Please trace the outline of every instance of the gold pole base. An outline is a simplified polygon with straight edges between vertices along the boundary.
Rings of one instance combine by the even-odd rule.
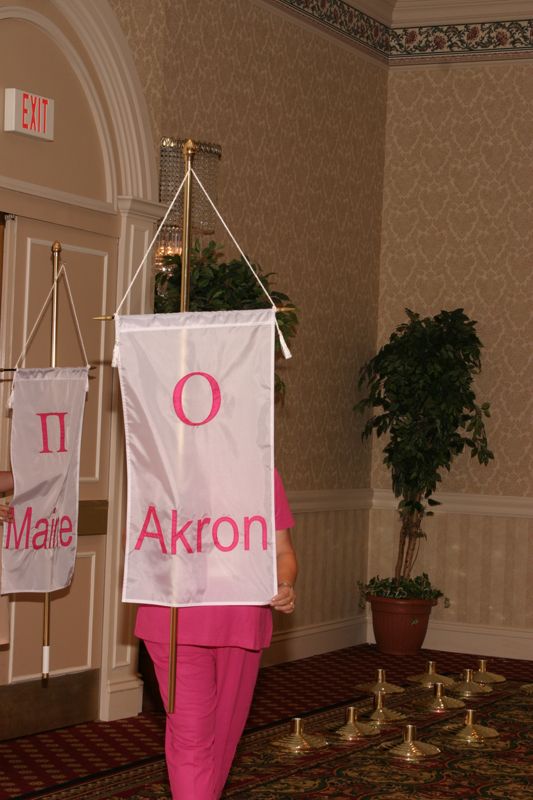
[[[401,744],[394,746],[389,749],[389,754],[394,757],[409,761],[418,761],[425,758],[439,754],[441,752],[439,748],[416,739],[416,727],[409,724],[405,726],[403,733],[403,741]]]
[[[358,691],[376,694],[382,692],[386,694],[404,693],[405,689],[397,685],[387,682],[386,677],[385,669],[377,669],[377,682],[360,684],[355,687]]]
[[[443,683],[437,682],[434,686],[433,696],[428,701],[427,699],[420,702],[419,706],[427,710],[437,713],[443,713],[449,710],[464,707],[465,703],[461,700],[448,697],[445,693]]]
[[[392,724],[405,719],[405,715],[400,712],[395,711],[385,708],[385,692],[381,690],[376,694],[374,696],[374,709],[371,713],[367,715],[367,719],[377,726]]]
[[[291,721],[291,729],[290,733],[273,741],[272,745],[286,752],[295,753],[301,753],[316,749],[322,748],[328,745],[326,738],[320,734],[304,734],[303,729],[303,719],[294,717]]]
[[[345,724],[335,731],[335,737],[344,742],[349,743],[371,736],[379,735],[379,729],[375,724],[362,722],[358,721],[356,708],[350,705],[346,710]]]
[[[406,719],[405,715],[399,712],[384,708],[380,709],[377,709],[368,715],[367,719],[373,722],[374,724],[379,726],[392,724]]]
[[[479,669],[473,673],[473,680],[481,684],[489,684],[505,682],[506,678],[502,675],[487,671],[486,667],[487,663],[486,659],[479,659]]]
[[[455,741],[469,744],[474,743],[480,743],[487,739],[497,738],[499,734],[496,729],[474,723],[474,711],[471,709],[467,709],[464,725],[454,737]]]
[[[450,688],[452,692],[462,698],[470,698],[491,693],[492,689],[487,685],[474,682],[473,677],[473,670],[467,668],[464,672],[464,676],[463,680],[458,682]]]
[[[437,673],[436,668],[436,662],[432,661],[427,661],[427,671],[418,675],[408,677],[407,681],[420,684],[424,688],[432,688],[436,683],[440,683],[446,686],[451,686],[455,683],[454,679]]]

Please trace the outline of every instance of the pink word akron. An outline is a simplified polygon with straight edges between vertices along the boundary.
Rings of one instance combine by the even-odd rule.
[[[267,523],[263,516],[257,515],[244,517],[241,525],[230,516],[220,516],[213,521],[208,516],[197,520],[189,519],[179,524],[177,509],[172,509],[170,515],[171,519],[170,528],[165,538],[157,509],[151,504],[147,509],[143,524],[135,545],[135,550],[140,550],[145,544],[146,539],[152,539],[157,541],[162,554],[176,554],[178,550],[189,554],[202,552],[205,544],[211,550],[211,542],[218,551],[228,552],[239,548],[248,552],[251,548],[251,533],[260,537],[262,550],[267,550]]]
[[[55,507],[50,517],[42,517],[32,524],[33,508],[29,505],[25,511],[19,532],[17,525],[15,508],[13,517],[9,520],[4,549],[27,550],[56,549],[63,547],[69,547],[72,542],[73,524],[69,515],[57,516]],[[10,546],[13,538],[13,547]]]

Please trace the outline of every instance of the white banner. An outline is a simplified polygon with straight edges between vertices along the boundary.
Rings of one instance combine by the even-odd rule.
[[[123,601],[172,606],[267,604],[276,591],[273,490],[274,310],[183,313],[116,317],[117,342],[115,351],[120,373],[125,426],[128,475],[127,538]]]
[[[15,374],[11,399],[12,417],[11,458],[14,481],[14,495],[12,503],[12,520],[4,524],[1,594],[16,592],[52,592],[70,585],[74,569],[77,540],[79,462],[84,403],[88,385],[88,367],[75,368],[19,369]]]

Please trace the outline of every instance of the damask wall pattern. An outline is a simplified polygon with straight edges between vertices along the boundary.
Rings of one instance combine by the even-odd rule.
[[[478,399],[492,403],[492,416],[487,425],[495,460],[487,468],[463,455],[443,485],[443,490],[498,495],[531,496],[533,492],[531,419],[533,412],[533,378],[531,370],[533,271],[533,72],[528,62],[392,70],[389,85],[380,293],[379,338],[382,342],[402,319],[404,306],[426,315],[460,306],[478,322],[478,331],[484,346],[482,372],[477,381]],[[375,449],[373,486],[389,487],[389,480],[380,467],[380,450]]]
[[[117,15],[124,33],[132,49],[143,91],[149,107],[154,143],[158,142],[161,136],[160,127],[165,101],[164,87],[165,62],[173,45],[169,40],[166,23],[168,10],[172,7],[172,0],[158,0],[158,2],[146,2],[146,0],[109,0],[110,5]]]
[[[323,35],[268,4],[254,0],[185,0],[147,4],[141,0],[110,0],[132,49],[153,120],[155,143],[163,134],[216,142],[223,146],[219,180],[219,208],[246,253],[266,270],[278,273],[278,288],[287,291],[300,309],[300,328],[293,347],[293,359],[280,366],[287,384],[287,400],[277,413],[277,462],[290,489],[344,489],[369,486],[370,450],[360,443],[360,422],[353,413],[357,365],[374,350],[376,334],[387,76],[383,66],[360,56],[354,49]]]
[[[249,255],[266,269],[275,271],[300,308],[301,324],[292,360],[280,366],[288,385],[287,405],[277,413],[278,458],[291,488],[351,488],[369,485],[369,450],[361,447],[352,410],[356,369],[373,348],[378,324],[380,342],[401,319],[405,305],[425,314],[461,305],[477,320],[484,345],[484,369],[478,381],[479,396],[493,403],[489,432],[496,459],[487,469],[463,457],[446,483],[446,490],[523,496],[531,493],[531,379],[527,371],[531,327],[533,148],[530,134],[533,118],[531,63],[524,61],[444,65],[388,70],[351,49],[263,3],[249,0],[230,0],[222,6],[213,0],[147,3],[140,0],[111,0],[133,51],[152,115],[155,143],[163,133],[221,142],[223,150],[219,193],[221,209]],[[380,465],[380,448],[375,448],[372,486],[390,485]],[[377,311],[378,268],[382,270]]]
[[[419,66],[368,55],[282,8],[297,3],[271,0],[158,0],[110,0],[129,41],[152,116],[155,156],[161,135],[187,136],[223,145],[218,197],[222,213],[251,259],[279,274],[279,288],[286,289],[300,308],[301,328],[293,347],[294,359],[281,365],[288,389],[286,406],[277,412],[277,460],[290,490],[389,489],[390,480],[381,464],[381,448],[360,445],[361,422],[353,413],[357,369],[401,320],[406,306],[425,315],[460,306],[476,320],[484,348],[482,372],[477,381],[478,397],[493,404],[487,432],[496,460],[486,468],[462,456],[442,487],[448,492],[525,498],[533,494],[531,423],[533,379],[530,366],[533,229],[533,62],[520,57],[532,55],[518,25],[515,40],[494,39],[492,51],[463,26],[448,26],[469,40],[452,65],[446,51]],[[488,513],[453,513],[441,509],[427,527],[436,542],[422,548],[419,563],[452,598],[451,610],[436,609],[435,618],[444,623],[531,629],[531,573],[533,538],[528,511],[506,518]],[[356,579],[373,574],[390,574],[399,520],[390,507],[339,511],[332,501],[331,508],[299,514],[296,537],[301,561],[299,616],[278,622],[278,629],[315,627],[354,615]],[[333,14],[341,0],[301,0],[302,4]],[[520,56],[514,60],[460,62],[475,47],[487,57]]]
[[[533,520],[528,518],[466,514],[454,514],[441,510],[432,518],[426,520],[424,527],[429,541],[422,543],[416,566],[416,575],[424,571],[430,575],[434,585],[442,590],[450,602],[448,609],[441,600],[431,614],[432,619],[451,624],[456,623],[514,629],[533,629],[533,588],[530,578],[533,567]],[[380,509],[371,511],[371,535],[369,539],[369,558],[371,574],[389,575],[391,570],[391,554],[395,549],[398,525],[396,512]]]

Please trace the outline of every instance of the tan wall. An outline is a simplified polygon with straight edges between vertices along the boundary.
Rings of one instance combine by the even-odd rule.
[[[361,446],[353,410],[356,365],[373,350],[376,333],[386,87],[385,67],[264,2],[196,0],[157,4],[110,0],[131,46],[150,110],[156,143],[163,134],[216,142],[223,146],[218,195],[220,209],[244,250],[267,271],[278,272],[278,288],[288,292],[300,310],[300,329],[293,347],[294,359],[279,367],[287,384],[287,399],[276,415],[277,441],[276,460],[289,490],[348,490],[369,485],[370,450]],[[290,621],[276,619],[279,647],[270,652],[270,661],[309,654],[298,643],[320,650],[354,642],[357,634],[353,620],[357,613],[356,581],[366,570],[366,522],[366,511],[338,511],[333,505],[328,512],[307,511],[298,517],[295,535],[301,568],[299,611]]]
[[[94,209],[106,208],[107,190],[103,153],[93,113],[73,62],[66,56],[64,46],[36,24],[34,19],[53,25],[51,19],[37,17],[30,20],[0,19],[0,95],[7,86],[51,97],[55,102],[55,138],[50,142],[8,132],[0,131],[0,209],[15,216],[7,224],[2,281],[2,304],[0,312],[1,358],[4,365],[13,367],[22,352],[49,291],[52,282],[51,243],[59,239],[89,363],[94,364],[85,408],[80,471],[80,497],[84,500],[108,500],[111,399],[111,356],[113,332],[95,324],[93,315],[106,312],[115,295],[118,225],[109,208],[102,214]],[[75,576],[71,589],[54,594],[51,603],[51,673],[55,677],[98,668],[101,663],[105,538],[90,535],[80,541]],[[0,685],[19,684],[40,675],[42,611],[42,596],[15,595],[10,598],[11,645],[0,649]],[[76,324],[63,280],[58,291],[58,367],[84,364],[84,354],[77,335]],[[20,365],[26,366],[51,364],[51,310],[49,305]],[[3,469],[9,465],[9,414],[1,413],[0,457]],[[12,383],[4,380],[0,386],[0,405],[5,410]],[[29,3],[29,15],[43,10]],[[5,4],[0,3],[0,11],[5,14]]]
[[[494,408],[489,430],[497,461],[487,469],[461,461],[445,489],[494,503],[501,496],[531,497],[530,378],[524,371],[531,278],[531,62],[387,68],[353,48],[261,0],[161,0],[110,0],[131,48],[149,109],[155,153],[160,135],[190,136],[223,145],[219,190],[220,207],[248,255],[279,275],[279,288],[287,290],[300,308],[301,328],[294,346],[294,359],[283,366],[288,386],[287,404],[277,412],[277,460],[297,509],[296,541],[302,568],[297,615],[278,621],[273,658],[299,655],[298,642],[308,642],[317,650],[340,646],[365,635],[357,609],[356,581],[370,571],[389,572],[396,519],[388,501],[368,512],[371,498],[356,491],[389,486],[375,447],[373,475],[370,450],[359,443],[360,422],[352,412],[358,366],[401,318],[405,304],[425,314],[461,304],[477,320],[486,351],[479,392]],[[436,545],[425,548],[419,560],[452,599],[452,609],[434,614],[437,624],[527,631],[533,626],[527,577],[532,557],[531,508],[521,513],[463,512],[436,517],[427,528]],[[42,142],[25,143],[33,156],[24,163],[20,140],[6,138],[10,157],[3,162],[2,210],[116,238],[119,221],[103,201],[114,203],[128,170],[114,177],[111,161],[131,152],[118,135],[100,159],[109,105],[99,115],[78,89],[76,74],[65,70],[65,85],[80,101],[77,123],[88,139],[70,137],[74,155]],[[106,548],[105,597],[94,595],[92,652],[89,657],[90,626],[80,627],[74,663],[58,648],[57,671],[97,666],[99,655],[107,666],[100,692],[119,695],[124,685],[136,696],[129,612],[121,607],[115,579],[120,559],[118,538]],[[122,280],[146,245],[154,209],[133,202],[130,221],[123,219],[119,247]],[[50,190],[84,194],[89,205],[56,212],[60,203],[47,202],[48,217],[38,215],[39,197],[6,187],[9,181],[31,180],[32,174]],[[23,681],[38,672],[38,643],[26,651],[22,635],[14,648],[0,655],[0,682]],[[104,561],[103,543],[84,539],[73,600],[103,583],[89,568]],[[111,499],[122,492],[121,448],[117,422],[111,452]],[[38,162],[42,147],[76,169],[57,182],[50,162]],[[33,626],[34,605],[21,599],[13,608],[16,629]],[[61,54],[54,53],[49,38],[32,29],[29,36],[39,37],[49,70],[61,71]],[[28,5],[57,20],[59,2],[27,0]],[[58,598],[58,619],[68,627],[73,609]],[[82,485],[85,498],[101,499],[100,487],[89,480]],[[100,478],[106,484],[108,449],[102,441]],[[85,464],[89,478],[94,461],[93,436],[86,449]],[[104,278],[97,245],[84,244]],[[22,335],[20,325],[8,340],[14,350]],[[115,533],[122,526],[118,509],[109,525]],[[93,332],[90,346],[98,354],[101,341]],[[49,94],[39,81],[26,88]],[[7,21],[7,31],[30,23]],[[92,151],[90,172],[81,160]],[[89,308],[85,308],[86,326],[93,331]],[[17,175],[9,171],[15,162],[23,164]],[[106,85],[106,72],[99,63],[101,83]],[[41,172],[23,172],[33,162]],[[92,287],[102,300],[102,283]]]
[[[148,115],[118,23],[105,1],[88,4],[81,0],[24,0],[16,6],[0,0],[0,95],[6,85],[38,93],[55,100],[55,139],[49,142],[0,131],[0,210],[7,213],[3,252],[0,321],[0,363],[14,366],[47,294],[52,281],[51,244],[59,239],[91,370],[82,444],[80,479],[80,536],[74,581],[68,590],[55,593],[51,600],[50,682],[43,692],[40,679],[42,597],[19,594],[10,597],[11,639],[0,651],[0,739],[98,717],[108,719],[138,713],[142,689],[137,673],[136,645],[132,635],[132,607],[120,603],[120,533],[123,528],[123,445],[117,386],[110,366],[114,327],[94,321],[94,315],[110,313],[125,290],[152,237],[154,223],[162,211],[154,199],[155,180],[153,151],[146,132]],[[72,366],[84,362],[63,280],[59,286],[58,366]],[[26,366],[50,364],[50,313],[48,309],[27,350]],[[5,379],[0,386],[0,466],[9,465],[9,418],[5,412],[10,387]],[[140,311],[150,293],[150,273],[139,279],[123,309]]]
[[[512,629],[532,629],[530,584],[532,561],[531,502],[528,507],[516,500],[517,516],[506,517],[497,511],[499,499],[532,497],[533,489],[531,424],[533,377],[527,363],[532,340],[533,144],[531,139],[533,80],[531,61],[510,63],[437,65],[390,70],[389,81],[379,320],[379,341],[383,341],[402,319],[404,306],[426,315],[461,306],[478,324],[479,335],[484,344],[482,372],[476,383],[479,400],[492,402],[492,416],[486,425],[495,460],[485,468],[466,455],[459,459],[443,482],[442,491],[470,495],[479,507],[487,506],[482,516],[469,512],[465,502],[463,514],[449,514],[446,506],[425,524],[429,540],[422,542],[417,571],[425,569],[452,600],[452,608],[436,610],[434,617],[447,625],[503,626]],[[398,528],[397,515],[383,510],[374,512],[371,519],[369,573],[390,574]],[[381,447],[373,448],[373,486],[389,488],[389,478],[381,463]]]
[[[31,22],[14,19],[2,19],[0,27],[0,91],[10,86],[50,98],[50,89],[54,86],[55,116],[55,133],[54,142],[0,131],[0,174],[6,177],[39,185],[85,197],[106,200],[105,177],[98,137],[93,115],[72,65],[53,38]],[[21,42],[24,50],[24,58],[20,57]]]
[[[531,62],[444,66],[391,70],[389,82],[379,325],[380,341],[401,321],[405,305],[426,315],[444,308],[464,307],[466,313],[478,321],[478,332],[484,345],[482,373],[477,381],[478,397],[493,404],[488,429],[496,460],[486,469],[467,457],[460,460],[444,483],[443,490],[487,494],[529,496],[533,494],[531,418],[533,410],[533,378],[528,362],[533,330],[531,299],[533,292],[533,142],[530,132],[533,121],[533,77]],[[374,474],[375,485],[389,486],[382,474]]]
[[[286,406],[277,413],[278,444],[277,462],[290,489],[352,488],[368,485],[369,453],[361,449],[353,409],[355,365],[371,351],[375,337],[386,88],[386,73],[383,66],[365,59],[354,50],[264,3],[247,0],[184,0],[170,4],[149,4],[127,0],[110,0],[130,43],[153,117],[155,135],[189,136],[223,145],[218,198],[222,212],[246,252],[266,270],[279,273],[279,288],[287,290],[300,309],[301,327],[294,345],[294,360],[282,367],[288,386]]]
[[[429,572],[435,585],[441,588],[450,601],[450,606],[446,609],[442,600],[432,614],[432,618],[441,622],[523,629],[533,629],[533,591],[530,578],[533,568],[533,523],[531,519],[507,516],[493,516],[477,514],[449,514],[443,512],[426,522],[424,528],[431,541],[429,545],[422,544],[416,572]],[[390,573],[390,552],[394,541],[397,515],[392,511],[379,509],[371,512],[370,558],[374,572],[383,575]]]
[[[300,307],[301,326],[292,361],[285,366],[288,386],[287,406],[277,413],[278,461],[290,490],[331,491],[362,487],[389,488],[389,479],[381,464],[381,448],[373,448],[373,469],[369,474],[369,449],[363,450],[359,441],[360,422],[353,414],[354,384],[359,365],[402,319],[405,305],[426,315],[462,305],[479,323],[479,333],[485,345],[483,372],[478,381],[479,397],[493,403],[488,435],[497,459],[486,469],[463,457],[443,486],[449,492],[477,495],[531,497],[531,438],[527,433],[531,410],[531,378],[525,371],[531,289],[531,103],[532,86],[530,61],[386,67],[262,0],[188,0],[154,5],[111,0],[132,49],[153,116],[153,132],[219,142],[223,149],[219,195],[221,208],[247,251],[267,269],[273,269]],[[469,555],[470,568],[477,576],[466,593],[459,580],[456,534],[439,534],[437,549],[428,544],[419,566],[430,568],[454,602],[459,594],[465,605],[444,618],[451,624],[501,625],[500,605],[506,590],[504,586],[481,614],[482,597],[503,579],[522,581],[521,567],[506,555],[505,576],[493,569],[477,574],[477,561]],[[367,572],[391,573],[397,523],[395,514],[382,508],[378,499],[370,516]],[[324,519],[312,510],[300,518],[301,591],[305,598],[316,578],[316,553],[304,537],[316,537]],[[466,509],[460,523],[468,529],[469,554],[482,547],[487,524],[494,524],[504,539],[495,552],[509,554],[517,544],[499,515],[471,516]],[[335,566],[341,583],[360,574],[332,497],[333,524],[348,557]],[[521,589],[507,613],[505,625],[528,627]],[[319,603],[322,623],[336,619],[338,596]],[[310,609],[288,624],[299,630],[319,623]],[[450,516],[430,524],[436,531],[457,518]],[[520,553],[530,547],[530,537],[520,532]]]
[[[364,617],[358,606],[359,594],[357,582],[365,580],[368,556],[368,537],[369,511],[362,508],[340,509],[329,502],[333,507],[320,509],[315,506],[303,513],[296,510],[293,537],[302,570],[302,576],[297,587],[297,605],[295,613],[289,617],[279,614],[275,615],[275,631],[272,647],[264,654],[264,663],[268,664],[307,656],[312,652],[332,650],[366,640],[366,627]],[[297,499],[294,508],[299,505]]]

